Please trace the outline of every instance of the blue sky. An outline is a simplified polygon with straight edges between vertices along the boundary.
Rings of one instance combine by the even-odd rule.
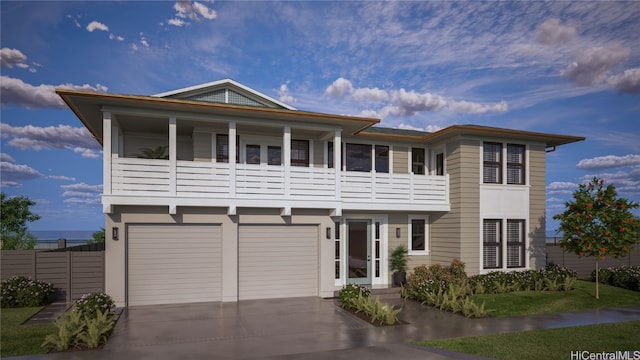
[[[383,118],[382,126],[433,131],[455,124],[475,124],[588,137],[586,141],[561,147],[547,157],[547,198],[548,232],[558,227],[550,218],[559,212],[577,185],[597,175],[616,185],[621,195],[640,202],[640,2],[450,2],[280,2],[162,1],[82,2],[1,2],[1,168],[2,191],[9,195],[25,195],[37,202],[33,210],[43,218],[29,226],[33,230],[98,230],[104,223],[99,197],[102,180],[101,149],[53,91],[59,86],[127,94],[153,94],[226,78],[230,78],[302,110]]]

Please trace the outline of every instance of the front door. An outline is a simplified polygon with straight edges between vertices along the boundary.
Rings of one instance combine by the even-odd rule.
[[[364,284],[371,284],[371,243],[370,220],[347,220],[347,236],[348,274],[348,279],[347,283]]]

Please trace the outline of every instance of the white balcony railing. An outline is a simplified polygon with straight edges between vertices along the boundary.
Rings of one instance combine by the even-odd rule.
[[[207,204],[207,199],[216,199],[228,201],[241,200],[247,205],[247,200],[284,202],[291,201],[304,201],[305,208],[324,207],[329,202],[348,209],[396,209],[435,210],[449,208],[449,191],[448,176],[436,176],[405,174],[393,174],[369,172],[341,172],[340,177],[340,191],[336,191],[336,180],[335,169],[320,168],[290,167],[287,182],[284,166],[275,166],[235,164],[235,183],[231,185],[231,173],[228,163],[177,161],[175,175],[172,175],[170,160],[155,160],[131,158],[114,158],[112,162],[112,172],[111,191],[105,195],[120,197],[132,197],[191,198],[203,204]]]

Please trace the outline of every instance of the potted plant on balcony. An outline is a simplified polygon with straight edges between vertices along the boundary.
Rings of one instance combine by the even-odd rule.
[[[408,258],[408,250],[404,246],[400,245],[392,250],[390,257],[390,268],[393,273],[392,278],[392,282],[393,286],[398,286],[406,284],[406,274]]]

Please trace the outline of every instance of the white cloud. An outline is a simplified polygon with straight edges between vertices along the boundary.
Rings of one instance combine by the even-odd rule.
[[[131,44],[131,49],[134,51],[138,51],[138,46],[134,43]]]
[[[379,89],[377,88],[360,88],[353,90],[352,95],[354,99],[358,101],[381,102],[385,101],[389,98],[389,94],[384,90]]]
[[[610,168],[622,167],[640,165],[640,155],[636,154],[629,154],[631,155],[619,156],[611,155],[582,160],[577,164],[577,168],[585,170],[607,169]]]
[[[45,176],[42,173],[35,169],[23,164],[16,164],[4,161],[0,161],[0,171],[2,174],[2,182],[7,181],[14,182],[37,179]]]
[[[553,195],[570,194],[574,192],[578,188],[578,184],[570,182],[551,182],[546,188],[548,195]]]
[[[288,88],[288,82],[289,84],[288,80],[287,82],[281,85],[278,91],[279,96],[279,100],[285,103],[292,104],[295,102],[295,98],[291,95]]]
[[[61,188],[65,191],[70,191],[88,193],[101,193],[102,189],[102,185],[90,185],[83,182],[74,184],[66,185],[61,185]]]
[[[76,204],[95,205],[100,204],[100,195],[102,191],[102,185],[90,185],[82,182],[74,184],[66,185],[61,185],[61,189],[63,190],[62,197],[65,198],[63,202],[70,204]]]
[[[68,125],[63,125],[44,127],[40,127],[29,125],[22,127],[15,127],[5,123],[0,123],[0,130],[4,138],[8,137],[12,138],[6,144],[25,150],[62,149],[70,149],[84,157],[95,158],[99,157],[98,153],[101,149],[99,144],[84,127],[72,127]]]
[[[5,76],[1,76],[0,86],[2,91],[1,104],[13,104],[29,108],[65,108],[66,106],[62,100],[55,92],[56,87],[63,88],[101,92],[107,91],[107,87],[99,84],[92,86],[87,84],[83,85],[63,84],[57,86],[44,84],[36,86],[22,82],[22,80]]]
[[[630,49],[617,45],[613,45],[615,46],[591,48],[581,51],[578,55],[576,61],[569,65],[562,75],[568,78],[574,84],[580,86],[585,86],[598,84],[605,80],[610,70],[616,66],[628,60],[630,55]]]
[[[448,101],[448,109],[453,112],[473,114],[479,114],[489,112],[493,112],[500,113],[508,111],[508,104],[504,101],[493,104],[482,104],[474,102],[464,101],[454,101]]]
[[[64,181],[75,181],[77,180],[73,177],[64,176],[60,175],[53,175],[49,176],[46,176],[47,179],[59,180]]]
[[[620,171],[613,173],[605,173],[589,174],[582,177],[582,179],[585,183],[590,181],[595,177],[605,180],[605,186],[611,183],[622,196],[630,195],[635,196],[640,196],[640,166],[636,166],[629,171]]]
[[[96,21],[93,21],[87,25],[86,30],[90,32],[97,30],[108,32],[109,31],[109,27],[106,25],[100,22]]]
[[[10,162],[14,162],[15,161],[13,157],[8,154],[4,153],[0,153],[0,161]]]
[[[392,95],[392,99],[396,105],[390,113],[394,115],[403,115],[401,116],[413,115],[417,112],[425,111],[438,110],[446,105],[446,101],[444,97],[430,93],[419,93],[413,90],[407,91],[403,88],[398,91],[394,91]]]
[[[28,59],[20,50],[7,48],[2,48],[0,51],[0,67],[7,67],[11,68],[15,65],[20,67],[25,66],[24,62]]]
[[[555,18],[552,18],[545,21],[538,26],[536,30],[536,40],[541,43],[547,45],[568,43],[577,36],[577,28],[573,25],[563,25],[559,19]]]
[[[124,37],[110,33],[109,35],[109,39],[112,40],[123,41],[125,40]]]
[[[329,85],[325,91],[325,94],[329,96],[334,98],[341,97],[353,91],[352,83],[348,80],[341,77],[334,81],[331,85]]]
[[[626,70],[621,74],[613,76],[608,79],[608,83],[616,88],[619,92],[635,94],[640,93],[640,68],[635,68]]]
[[[436,132],[442,129],[442,127],[441,126],[433,125],[428,125],[425,127],[418,127],[407,124],[402,123],[396,127],[400,129],[409,130],[422,131],[431,133]]]
[[[188,19],[192,21],[201,22],[205,20],[214,20],[217,16],[217,12],[201,2],[193,2],[190,0],[179,0],[173,5],[176,12],[174,18],[167,20],[167,23],[172,26],[181,27],[190,23],[185,19]]]

